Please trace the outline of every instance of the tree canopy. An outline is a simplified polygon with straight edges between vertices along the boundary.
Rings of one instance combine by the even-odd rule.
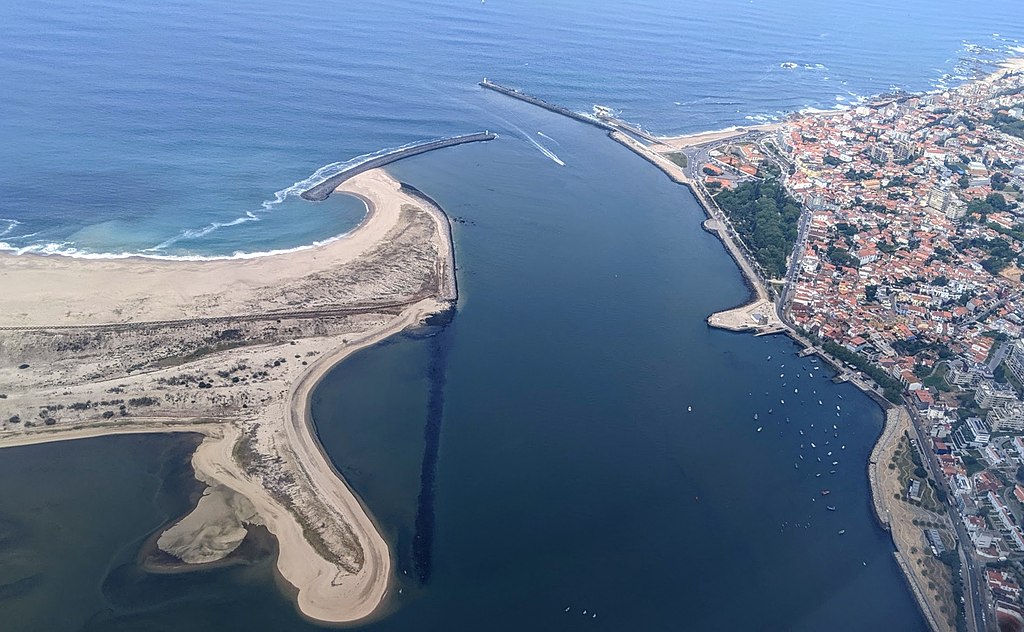
[[[728,216],[733,225],[766,274],[775,278],[784,277],[786,270],[786,260],[795,242],[801,210],[798,202],[789,196],[777,180],[772,179],[765,181],[748,181],[731,190],[724,190],[716,195],[715,199]]]

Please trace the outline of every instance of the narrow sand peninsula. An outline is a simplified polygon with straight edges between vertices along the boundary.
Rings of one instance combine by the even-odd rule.
[[[450,226],[442,211],[376,169],[347,180],[337,191],[360,197],[368,207],[367,217],[353,233],[313,248],[260,258],[185,262],[143,259],[91,260],[28,255],[0,257],[0,276],[8,309],[0,317],[0,447],[128,433],[195,432],[206,436],[192,458],[197,478],[211,487],[194,511],[160,537],[162,547],[186,563],[203,563],[223,558],[241,542],[245,525],[264,524],[279,542],[279,574],[297,589],[297,605],[307,617],[326,622],[349,622],[369,616],[386,596],[391,572],[390,552],[369,514],[326,457],[313,430],[309,407],[312,392],[322,376],[348,355],[449,308],[456,297]]]

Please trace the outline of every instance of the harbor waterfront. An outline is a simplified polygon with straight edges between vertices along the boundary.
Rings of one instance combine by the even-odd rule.
[[[76,6],[57,0],[54,11],[9,22],[0,50],[0,78],[26,87],[0,107],[5,156],[17,167],[0,175],[7,197],[0,212],[0,272],[9,290],[0,348],[0,442],[9,492],[0,497],[0,601],[18,630],[321,629],[328,621],[368,630],[467,629],[922,630],[939,627],[911,558],[892,549],[924,537],[886,496],[906,491],[891,467],[914,447],[911,420],[878,410],[879,395],[841,362],[834,365],[786,320],[787,280],[768,280],[702,182],[707,144],[775,131],[778,120],[800,107],[865,102],[861,94],[963,81],[1017,44],[975,16],[954,28],[923,3],[913,6],[934,36],[905,42],[905,60],[880,80],[885,31],[860,23],[862,59],[832,51],[813,61],[830,34],[812,12],[753,6],[738,19],[697,7],[685,22],[656,6],[610,6],[573,30],[579,11],[483,6],[473,15],[453,1],[425,7],[401,0],[335,17],[304,1],[284,9],[261,1],[195,26],[192,0],[142,12],[114,0]],[[744,51],[754,32],[766,39],[743,54],[713,45],[722,23]],[[641,69],[620,42],[632,39],[662,62]],[[511,56],[493,35],[519,31],[524,46]],[[715,74],[677,81],[679,59]],[[485,73],[519,87],[514,92],[474,84]],[[76,115],[59,112],[52,85],[67,91]],[[40,28],[55,35],[53,44],[33,45]],[[125,52],[138,61],[121,78]],[[772,58],[753,69],[750,54]]]

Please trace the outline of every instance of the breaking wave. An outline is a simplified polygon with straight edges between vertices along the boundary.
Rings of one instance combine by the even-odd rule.
[[[167,248],[183,240],[198,239],[223,228],[251,222],[257,222],[291,197],[298,197],[302,192],[342,171],[386,154],[420,144],[416,141],[397,147],[384,149],[358,156],[347,161],[333,162],[322,166],[305,178],[275,192],[272,197],[260,203],[260,207],[246,212],[241,216],[227,222],[213,222],[202,227],[188,228],[154,246],[138,251],[110,252],[95,252],[78,247],[71,241],[24,244],[0,241],[0,251],[18,255],[30,254],[88,259],[125,259],[134,257],[157,260],[180,261],[200,261],[246,259],[289,253],[314,248],[345,237],[349,232],[298,247],[255,252],[237,251],[230,255],[177,255],[163,253]],[[0,218],[0,237],[8,236],[21,222],[17,220]],[[19,237],[32,237],[35,233]]]

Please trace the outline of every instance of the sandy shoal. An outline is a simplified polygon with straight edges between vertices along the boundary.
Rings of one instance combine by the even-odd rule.
[[[206,436],[191,460],[198,477],[211,485],[221,484],[247,497],[279,544],[278,569],[282,577],[296,588],[299,611],[311,619],[331,623],[353,622],[373,614],[387,594],[391,576],[391,552],[368,512],[325,455],[313,428],[309,407],[312,392],[325,374],[350,354],[382,340],[447,307],[445,302],[429,298],[405,305],[400,314],[360,336],[341,335],[323,340],[323,352],[291,383],[287,396],[258,411],[258,423],[282,429],[284,449],[293,454],[303,479],[332,515],[348,524],[361,547],[364,561],[358,571],[351,574],[326,558],[309,542],[296,515],[273,497],[262,481],[249,477],[233,452],[241,433],[232,422],[184,423],[179,419],[135,417],[125,424],[23,433],[0,439],[0,448],[64,440],[134,433],[195,432]],[[286,286],[291,281],[350,262],[378,246],[401,221],[403,205],[425,206],[400,189],[400,183],[383,171],[373,169],[340,185],[338,191],[358,196],[367,204],[368,214],[360,226],[341,238],[312,248],[256,258],[203,261],[167,261],[138,258],[108,260],[9,255],[0,257],[0,284],[4,287],[5,311],[0,316],[0,326],[38,327],[119,322],[147,322],[240,314],[256,290]],[[438,209],[427,208],[438,223],[437,242],[441,268],[451,270],[452,263],[447,220]]]

